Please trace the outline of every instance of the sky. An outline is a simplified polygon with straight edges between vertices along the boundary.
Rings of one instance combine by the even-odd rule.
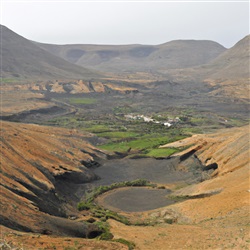
[[[130,0],[126,1],[118,0],[114,1],[96,0],[89,1],[79,0],[64,1],[56,0],[0,0],[1,6],[1,12],[0,23],[26,38],[34,41],[55,44],[150,44],[155,45],[178,39],[213,40],[228,48],[232,47],[238,41],[249,34],[249,0],[241,1],[210,0],[206,1],[189,1],[185,0],[181,1],[154,1]]]

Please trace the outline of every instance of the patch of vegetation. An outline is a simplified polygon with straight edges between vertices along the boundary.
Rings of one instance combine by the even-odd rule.
[[[151,122],[145,122],[142,120],[127,120],[124,115],[131,112],[135,107],[131,105],[120,105],[117,103],[119,105],[113,107],[111,114],[99,114],[94,117],[87,115],[85,110],[80,111],[76,114],[65,117],[59,117],[49,122],[49,125],[53,125],[86,131],[96,134],[99,137],[105,138],[101,144],[95,145],[100,148],[114,153],[114,151],[128,155],[129,153],[129,157],[153,157],[158,158],[170,156],[176,152],[184,150],[175,148],[167,149],[159,149],[159,146],[162,145],[186,138],[193,134],[200,134],[206,131],[210,132],[217,128],[231,126],[232,123],[239,124],[237,120],[230,119],[226,122],[225,118],[209,112],[198,112],[192,109],[177,109],[161,112],[149,114],[136,111],[135,114],[143,114],[155,118],[155,120],[163,122],[179,117],[178,121],[168,128],[162,124],[158,124]],[[75,103],[75,105],[79,104],[78,110],[81,110],[81,104],[85,103],[88,104],[93,103],[98,99],[92,98],[69,98],[67,102]]]
[[[238,127],[243,126],[249,124],[250,119],[243,120],[241,119],[236,118],[232,118],[226,123],[229,125],[230,127],[230,125],[234,127],[234,126]]]
[[[132,108],[128,105],[124,105],[122,106],[117,106],[113,108],[113,113],[116,114],[127,114],[132,112]]]
[[[111,128],[108,125],[104,124],[95,124],[97,125],[93,125],[89,127],[88,125],[85,129],[85,130],[90,132],[95,133],[99,135],[100,135],[100,133],[110,132]]]
[[[133,223],[133,225],[138,226],[143,226],[141,227],[146,226],[155,226],[156,225],[155,221],[149,220],[140,220],[142,221],[137,221]]]
[[[102,145],[99,146],[100,148],[105,150],[112,151],[125,152],[130,149],[135,150],[140,150],[142,154],[146,156],[155,157],[166,157],[178,151],[178,149],[158,149],[159,146],[162,145],[185,138],[186,136],[178,135],[171,137],[173,136],[161,136],[157,135],[159,136],[154,138],[145,136],[145,138],[140,138],[128,141],[124,141],[112,142]]]
[[[103,231],[103,233],[99,236],[96,238],[99,240],[109,240],[113,239],[113,236],[111,232],[110,231],[110,227],[108,223],[106,222],[99,221],[94,223],[94,224],[98,226],[99,229]]]
[[[118,242],[128,246],[128,250],[133,250],[135,247],[135,243],[132,242],[124,239],[122,238],[118,238],[120,239],[115,239],[112,241],[117,242]]]
[[[118,242],[123,244],[127,246],[129,250],[133,250],[135,246],[135,243],[132,242],[122,238],[117,239],[113,239],[114,236],[113,235],[110,231],[110,227],[108,223],[106,222],[99,221],[94,223],[94,224],[98,226],[99,229],[103,231],[103,233],[95,239],[100,240],[105,240],[114,242]]]
[[[96,197],[106,192],[114,189],[123,187],[140,186],[149,186],[154,187],[155,185],[151,183],[147,180],[143,179],[136,179],[138,180],[131,181],[127,181],[116,183],[114,183],[108,186],[101,186],[97,187],[92,191],[86,194],[86,197],[85,202],[89,203],[93,202]],[[82,209],[77,208],[80,210]],[[78,206],[80,204],[79,202]]]
[[[127,144],[127,142],[113,142],[109,143],[97,146],[100,147],[98,148],[105,150],[113,152],[116,151],[121,152],[125,152],[129,150],[130,148]]]
[[[0,78],[1,83],[13,83],[19,81],[17,79],[7,78]]]
[[[173,200],[177,202],[186,200],[190,198],[190,196],[186,195],[170,195],[168,196],[167,197],[167,198]]]
[[[124,216],[120,215],[117,213],[103,208],[99,206],[92,202],[88,202],[82,201],[83,202],[79,202],[77,207],[79,211],[85,210],[89,210],[91,213],[93,217],[98,218],[103,222],[105,222],[109,219],[113,219],[122,223],[126,225],[129,225],[130,223],[128,219]]]
[[[173,190],[177,190],[181,189],[190,185],[191,184],[185,183],[180,183],[176,184],[176,185]]]
[[[189,136],[193,134],[202,134],[203,132],[201,128],[199,127],[187,127],[185,128],[181,128],[181,132],[186,135],[190,135]]]
[[[97,103],[97,100],[93,98],[69,98],[69,103],[72,104],[77,104],[82,105],[86,104],[84,105],[88,104],[88,105]]]
[[[126,139],[130,138],[133,138],[138,136],[138,134],[133,132],[117,131],[114,131],[110,132],[104,132],[98,133],[98,136],[107,138],[111,139],[111,138],[115,139],[128,138]]]
[[[117,213],[103,208],[94,203],[94,199],[98,196],[108,191],[118,188],[122,187],[143,186],[148,186],[155,187],[155,185],[150,183],[149,181],[142,179],[136,179],[138,180],[131,181],[127,181],[118,183],[114,183],[108,186],[102,186],[96,187],[93,191],[86,194],[86,198],[85,200],[78,203],[77,207],[79,211],[85,210],[89,210],[92,213],[93,217],[99,218],[103,221],[105,221],[110,218],[118,221],[124,224],[129,225],[130,223],[126,217],[122,216]]]

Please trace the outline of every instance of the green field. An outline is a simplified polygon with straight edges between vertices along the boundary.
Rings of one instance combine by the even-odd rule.
[[[139,137],[135,138],[132,140],[126,140],[115,142],[117,141],[106,143],[108,144],[100,145],[99,147],[104,150],[121,152],[125,152],[129,150],[140,151],[140,155],[143,155],[151,157],[166,157],[180,150],[172,148],[170,149],[159,149],[158,147],[165,144],[181,139],[185,138],[185,136],[182,136],[170,137],[166,135],[165,136],[146,138]]]
[[[179,149],[173,148],[164,148],[159,149],[159,146],[191,136],[193,134],[202,133],[205,131],[211,131],[218,128],[231,126],[233,122],[238,125],[241,122],[236,119],[227,119],[227,122],[224,117],[205,113],[198,113],[190,109],[180,111],[178,114],[176,110],[172,115],[170,112],[151,114],[151,117],[164,121],[178,117],[180,118],[179,122],[168,128],[163,125],[150,122],[146,122],[139,120],[127,120],[118,112],[127,113],[127,107],[119,106],[110,114],[102,114],[93,118],[84,112],[76,115],[71,115],[63,117],[59,117],[49,121],[49,125],[54,125],[69,128],[73,128],[93,133],[104,140],[96,146],[101,149],[113,152],[118,152],[128,154],[133,158],[133,154],[148,157],[167,157],[179,151]],[[85,109],[80,105],[93,104],[98,101],[94,98],[69,98],[68,102],[77,106],[81,110]]]
[[[70,104],[75,104],[84,105],[88,105],[97,103],[97,100],[93,98],[70,98],[69,101]]]
[[[117,131],[110,131],[108,132],[104,132],[98,133],[98,136],[107,138],[112,139],[110,138],[116,139],[129,138],[133,138],[138,136],[138,134],[134,132],[131,132],[127,131],[129,132]]]
[[[0,78],[0,82],[3,83],[13,83],[21,81],[19,80],[21,79],[9,78]]]

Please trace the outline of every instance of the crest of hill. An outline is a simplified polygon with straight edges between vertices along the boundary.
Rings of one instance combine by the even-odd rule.
[[[16,77],[37,79],[37,78],[41,79],[62,78],[66,79],[87,78],[94,78],[99,76],[99,73],[95,72],[73,64],[53,55],[47,51],[39,47],[30,41],[23,37],[17,34],[6,27],[1,25],[0,27],[1,35],[1,45],[2,47],[0,56],[2,59],[2,64],[1,73],[2,77]]]
[[[248,35],[238,42],[233,47],[226,51],[217,58],[208,64],[195,70],[195,75],[196,79],[200,78],[202,80],[206,83],[213,88],[212,95],[221,96],[227,97],[231,99],[234,98],[241,99],[241,101],[249,102],[250,93],[249,92],[250,63],[249,59],[250,53],[249,48],[250,36]]]
[[[171,76],[175,81],[184,83],[188,81],[195,82],[202,82],[206,84],[210,89],[210,95],[219,97],[217,96],[225,97],[230,99],[235,98],[242,101],[249,101],[249,94],[250,60],[249,55],[250,57],[250,36],[248,35],[235,44],[233,47],[225,51],[215,59],[206,64],[194,67],[179,69],[168,70],[168,69],[158,71],[165,76]]]
[[[250,50],[250,34],[242,39],[231,48],[223,53],[214,60],[205,66],[205,70],[207,70],[207,74],[213,79],[218,78],[228,79],[245,78],[249,78],[249,66],[250,60],[249,62]]]
[[[36,43],[37,45],[53,54],[73,63],[83,66],[87,66],[92,69],[99,70],[106,72],[111,72],[118,73],[122,72],[151,71],[149,72],[156,71],[163,68],[174,69],[192,67],[207,63],[214,59],[227,49],[221,45],[213,41],[177,40],[163,44],[154,46],[155,45],[141,45],[137,44],[133,45],[82,45],[78,44],[68,45],[56,45]]]

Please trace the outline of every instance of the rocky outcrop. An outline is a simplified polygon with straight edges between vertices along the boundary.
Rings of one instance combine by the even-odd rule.
[[[192,137],[162,146],[162,148],[167,147],[183,147],[190,146],[189,148],[182,152],[175,154],[183,157],[191,152],[195,153],[205,166],[206,170],[207,168],[214,169],[213,176],[219,175],[223,175],[230,172],[234,171],[236,169],[247,166],[249,162],[249,145],[250,133],[249,135],[250,127],[248,126],[238,128],[232,128],[223,130],[213,134],[207,134],[193,135]]]
[[[60,80],[62,81],[54,80],[55,81],[50,80],[52,81],[38,82],[34,82],[25,86],[27,90],[44,92],[59,93],[77,94],[86,93],[101,93],[108,92],[106,93],[115,92],[123,94],[136,93],[137,93],[138,89],[127,86],[120,85],[116,83],[107,82],[95,81],[88,81],[78,80],[66,81]]]
[[[197,184],[188,186],[175,191],[172,195],[179,197],[195,197],[195,199],[190,199],[178,204],[177,203],[170,208],[179,213],[178,222],[190,223],[194,223],[210,220],[213,225],[224,225],[230,223],[230,225],[240,225],[240,227],[246,226],[249,215],[249,130],[249,126],[221,130],[216,133],[210,134],[195,135],[186,139],[168,144],[162,147],[174,147],[191,146],[185,151],[177,154],[182,155],[194,150],[196,155],[205,166],[204,168],[212,172],[212,178]],[[216,219],[216,223],[211,221]]]

